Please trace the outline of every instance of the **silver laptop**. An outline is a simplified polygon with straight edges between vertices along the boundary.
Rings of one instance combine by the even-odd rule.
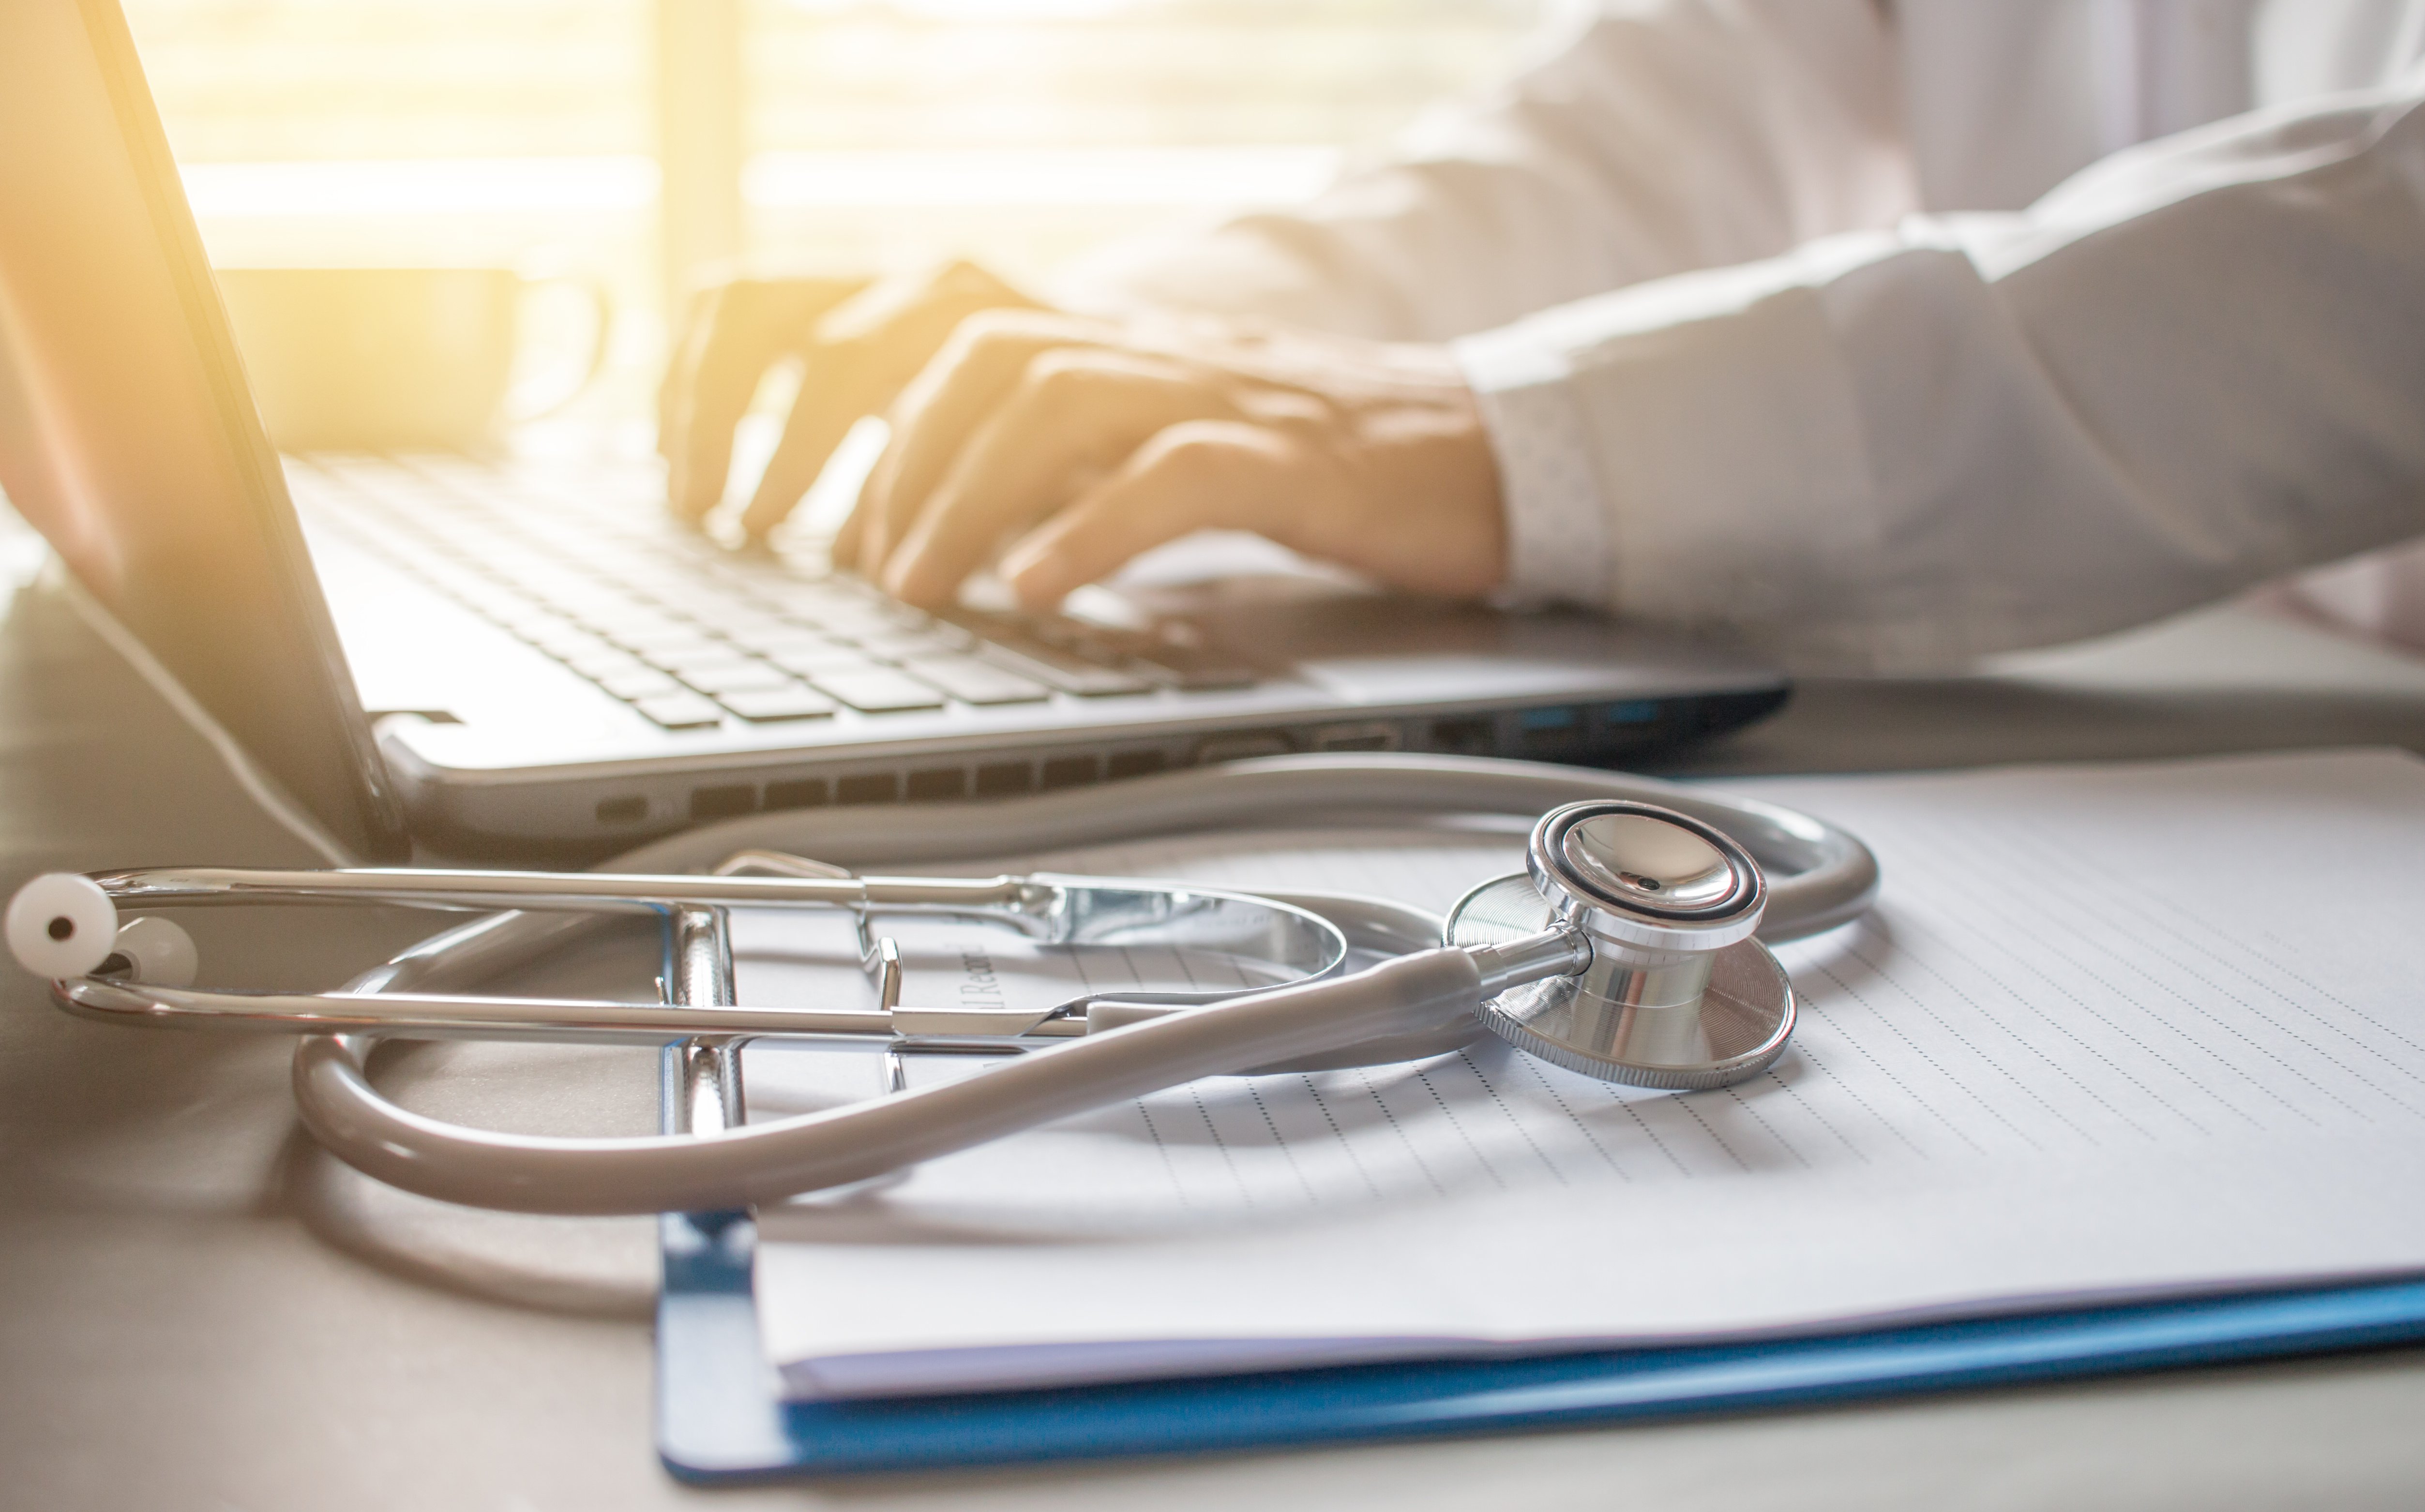
[[[158,119],[116,0],[12,0],[0,14],[0,485],[90,591],[326,829],[361,856],[400,857],[415,836],[456,853],[600,852],[697,821],[775,808],[991,797],[1119,780],[1189,764],[1317,749],[1446,751],[1603,764],[1745,723],[1778,707],[1788,689],[1774,669],[1725,650],[1573,614],[1525,616],[1382,593],[1269,554],[1180,553],[1052,617],[972,608],[934,617],[825,568],[815,549],[739,555],[668,522],[649,475],[441,457],[277,457],[264,437]]]

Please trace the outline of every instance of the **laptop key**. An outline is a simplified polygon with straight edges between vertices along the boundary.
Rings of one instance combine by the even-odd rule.
[[[914,656],[934,656],[967,651],[973,645],[973,636],[958,626],[939,621],[922,629],[911,630],[890,628],[880,631],[864,630],[849,633],[848,637],[870,654],[886,659],[906,660]]]
[[[1173,635],[1119,629],[1054,617],[1004,617],[998,636],[1022,652],[1049,659],[1055,652],[1071,664],[1120,669],[1158,683],[1193,691],[1249,686],[1261,679],[1253,668]]]
[[[837,642],[818,632],[795,625],[779,622],[768,626],[731,629],[725,631],[737,644],[761,654],[771,655],[789,652],[807,654],[842,649]]]
[[[598,684],[614,697],[630,701],[681,694],[684,691],[682,684],[668,675],[651,668],[640,668],[634,670],[623,671],[598,679]]]
[[[923,629],[930,622],[927,615],[905,605],[834,600],[791,601],[784,603],[785,614],[848,638],[875,637]]]
[[[1153,691],[1155,683],[1121,670],[1100,667],[1065,651],[1023,637],[1013,640],[996,637],[981,645],[978,653],[1016,673],[1040,680],[1066,692],[1089,697],[1125,696]]]
[[[565,663],[574,671],[593,681],[602,682],[609,677],[652,671],[645,662],[625,652],[609,650],[596,652],[577,654],[564,658]]]
[[[945,700],[935,689],[898,671],[878,668],[865,670],[811,674],[814,686],[861,712],[875,713],[939,708]]]
[[[711,727],[721,723],[724,712],[714,700],[696,693],[681,692],[638,700],[632,706],[644,716],[663,727],[675,730]]]
[[[880,664],[858,650],[826,642],[785,649],[773,649],[763,652],[768,660],[788,670],[814,680],[824,674],[880,670]]]
[[[614,650],[608,644],[591,634],[559,622],[555,625],[532,628],[523,632],[523,638],[541,651],[560,660],[609,652]]]
[[[912,657],[903,662],[905,669],[964,702],[979,705],[1036,701],[1050,697],[1048,686],[972,655]]]
[[[697,616],[701,626],[723,637],[754,647],[760,642],[781,643],[787,636],[795,640],[811,632],[777,619],[757,620],[732,616],[717,617]]]
[[[793,679],[779,669],[762,663],[731,661],[684,668],[679,674],[683,682],[702,692],[716,695],[747,691],[777,690],[798,686]]]
[[[675,637],[698,635],[702,632],[694,624],[651,613],[627,614],[584,610],[573,616],[582,625],[614,643],[636,650],[650,643]]]
[[[1158,677],[1180,688],[1193,691],[1246,687],[1261,680],[1256,670],[1202,650],[1164,641],[1133,658],[1131,665],[1146,674]]]
[[[564,619],[545,609],[505,602],[484,603],[466,601],[473,609],[509,633],[527,638],[560,628],[572,629]]]
[[[648,664],[680,675],[689,668],[747,660],[747,654],[729,643],[701,637],[693,640],[665,643],[646,649],[641,655]]]
[[[543,585],[529,588],[537,600],[546,604],[549,610],[586,625],[627,628],[644,621],[671,621],[654,606],[625,595],[601,595],[583,590],[552,590]]]
[[[666,622],[636,622],[628,626],[618,626],[608,632],[608,639],[644,654],[658,649],[714,643],[714,637],[697,624]]]
[[[775,721],[830,716],[838,707],[833,700],[807,687],[795,684],[784,688],[731,692],[722,695],[720,701],[735,714],[753,721]]]
[[[735,599],[724,600],[709,597],[665,593],[658,596],[667,608],[691,619],[727,633],[744,630],[781,626],[784,622],[779,617]]]

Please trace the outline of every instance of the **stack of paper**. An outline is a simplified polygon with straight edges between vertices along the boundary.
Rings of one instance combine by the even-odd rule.
[[[1871,1321],[2425,1270],[2425,973],[2417,957],[2425,907],[2425,764],[2400,753],[2366,752],[2133,766],[1747,782],[1742,789],[1820,812],[1862,833],[1885,865],[1884,899],[1866,922],[1783,951],[1804,1002],[1795,1045],[1772,1073],[1735,1088],[1686,1096],[1616,1089],[1489,1042],[1432,1061],[1302,1075],[1208,1079],[931,1164],[895,1181],[763,1210],[756,1282],[766,1352],[795,1397],[999,1388],[1403,1357],[1514,1352],[1831,1329]],[[1022,860],[1060,869],[1374,893],[1434,908],[1518,861],[1518,834],[1435,830],[1230,834]],[[874,1095],[877,1062],[763,1044],[746,1057],[754,1118]],[[811,991],[815,951],[755,920],[743,932],[745,1001],[781,1001]],[[972,948],[996,984],[1034,972],[1033,991],[1052,989],[1050,963],[1013,964],[991,936],[926,941],[930,953]],[[976,1063],[916,1059],[910,1079],[982,1073]]]

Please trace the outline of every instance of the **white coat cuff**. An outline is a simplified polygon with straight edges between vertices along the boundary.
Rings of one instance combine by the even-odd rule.
[[[1518,603],[1565,603],[1598,606],[1607,603],[1611,570],[1608,560],[1609,511],[1594,471],[1590,435],[1563,354],[1518,326],[1461,338],[1451,348],[1474,394],[1498,465],[1508,547],[1507,598]]]
[[[1863,427],[1827,307],[1831,276],[1862,265],[1879,250],[1878,237],[1840,237],[1766,263],[1672,277],[1541,313],[1458,345],[1484,401],[1505,470],[1516,585],[1670,625],[1728,627],[1797,660],[1908,660],[1911,648],[1892,644],[1898,604],[1878,603],[1871,584],[1881,554]]]

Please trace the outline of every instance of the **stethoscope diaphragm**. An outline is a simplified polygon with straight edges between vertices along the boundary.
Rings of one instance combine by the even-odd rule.
[[[1760,1074],[1783,1053],[1793,1029],[1796,999],[1782,965],[1755,936],[1765,904],[1765,885],[1756,862],[1724,833],[1672,811],[1625,799],[1572,804],[1543,820],[1528,848],[1528,872],[1496,878],[1469,891],[1448,914],[1444,942],[1462,947],[1502,944],[1562,925],[1589,938],[1592,957],[1582,971],[1518,984],[1484,1002],[1478,1015],[1491,1032],[1530,1054],[1598,1080],[1653,1088],[1699,1091]]]

